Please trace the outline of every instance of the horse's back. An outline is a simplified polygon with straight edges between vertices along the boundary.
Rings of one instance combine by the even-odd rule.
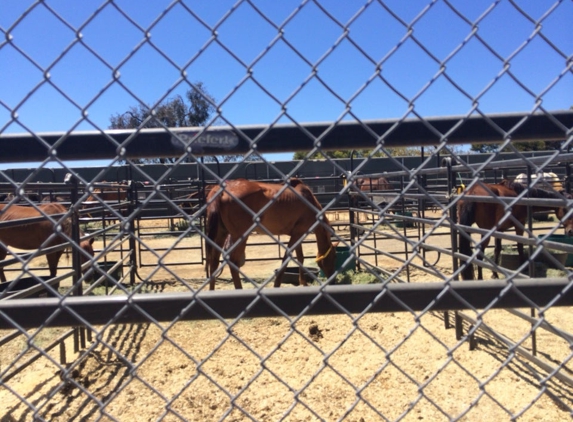
[[[12,226],[4,228],[0,228],[0,240],[7,245],[20,249],[28,250],[38,248],[54,231],[54,225],[48,220],[42,220],[16,226]],[[0,206],[0,221],[10,221],[33,218],[47,215],[62,214],[66,212],[66,208],[62,205],[58,203],[46,203],[38,206],[38,207],[14,205],[6,206],[4,205]],[[63,221],[63,231],[69,233],[71,223],[69,218]],[[60,242],[60,239],[54,239],[52,243],[56,244]]]
[[[11,204],[10,206],[2,205],[2,212],[0,215],[0,221],[9,221],[37,217],[41,215],[39,211],[34,207]]]
[[[316,210],[322,209],[308,186],[298,179],[291,179],[288,183],[290,187],[284,187],[284,183],[273,183],[259,182],[242,179],[236,179],[226,183],[224,190],[220,195],[220,201],[215,201],[218,207],[225,224],[229,229],[243,232],[253,225],[253,213],[258,213],[265,208],[260,217],[260,225],[273,234],[290,234],[295,227],[305,229],[316,220]],[[211,199],[218,193],[215,189],[209,195]]]
[[[356,179],[356,184],[361,191],[368,191],[387,190],[391,190],[391,185],[389,181],[384,177],[380,177],[378,178],[360,178]]]

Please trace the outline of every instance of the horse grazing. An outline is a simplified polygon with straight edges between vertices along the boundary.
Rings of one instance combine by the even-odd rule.
[[[286,189],[279,193],[285,184],[265,183],[239,179],[227,182],[225,187],[218,187],[212,190],[208,197],[207,219],[206,268],[207,275],[210,279],[210,289],[215,290],[215,272],[218,268],[220,255],[223,248],[232,248],[230,255],[230,269],[235,288],[240,290],[242,286],[237,268],[243,266],[245,259],[245,250],[249,233],[254,230],[275,235],[290,235],[289,249],[312,229],[315,235],[318,249],[317,263],[328,278],[335,272],[336,246],[331,243],[330,225],[325,215],[322,223],[316,225],[317,211],[323,209],[308,186],[298,179],[291,179]],[[302,264],[304,260],[302,245],[298,244],[295,248],[297,260]],[[276,273],[274,287],[280,287],[284,271],[284,268]],[[299,281],[301,285],[307,285],[302,266],[299,270]],[[254,215],[264,209],[257,217],[256,228]],[[288,258],[287,252],[282,262]]]
[[[29,250],[52,247],[67,242],[62,236],[55,234],[53,222],[47,219],[15,226],[2,227],[2,222],[26,219],[56,214],[64,214],[68,210],[60,203],[44,203],[35,207],[0,204],[0,261],[4,260],[7,254],[6,247],[10,246],[18,249]],[[64,250],[60,250],[46,254],[51,278],[56,276],[58,263]],[[90,256],[95,255],[92,246],[94,238],[80,242],[80,247]],[[71,221],[69,217],[61,221],[62,230],[67,236],[71,236]],[[6,278],[4,273],[3,266],[0,265],[0,281],[5,282]],[[88,260],[84,254],[80,254],[83,263]]]
[[[458,203],[458,218],[461,225],[470,226],[475,222],[479,228],[489,230],[495,227],[497,231],[502,232],[514,227],[517,235],[522,236],[524,232],[524,227],[528,214],[527,205],[514,205],[511,209],[511,216],[500,222],[505,214],[504,205],[498,203],[466,201],[462,199]],[[505,180],[497,184],[477,184],[465,191],[463,195],[489,196],[493,195],[499,197],[516,197],[526,189],[530,198],[563,199],[565,194],[570,199],[570,195],[556,191],[533,188],[528,188],[519,183],[512,183]],[[471,255],[470,239],[460,233],[459,238],[459,251],[466,255]],[[474,275],[473,265],[466,263],[461,273],[464,280],[474,280]],[[501,238],[495,238],[494,259],[496,265],[498,264],[501,251]],[[560,222],[565,226],[566,235],[573,235],[573,217],[569,217],[564,221]],[[567,210],[561,207],[556,207],[554,211],[559,220],[563,220]],[[482,254],[489,243],[490,237],[482,234],[482,243],[480,247]],[[520,261],[524,262],[523,244],[518,241],[517,246]],[[532,213],[550,209],[550,207],[532,206]],[[482,280],[482,268],[478,265],[478,278]],[[492,278],[498,278],[497,272],[493,271]]]

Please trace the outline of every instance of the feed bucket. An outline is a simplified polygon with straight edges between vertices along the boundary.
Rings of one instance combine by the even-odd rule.
[[[45,276],[40,277],[28,277],[19,279],[17,283],[11,287],[7,294],[9,296],[32,287],[37,286],[42,284],[38,279],[45,281],[49,281],[51,277]],[[26,297],[34,298],[40,297],[55,296],[49,292],[44,288],[42,289]],[[0,283],[0,293],[1,293],[7,290],[11,282],[10,281]],[[59,282],[52,286],[57,290],[59,286]]]
[[[570,245],[573,245],[573,236],[560,235],[554,234],[555,235],[548,236],[546,240],[549,241],[558,243],[562,243]],[[565,266],[569,267],[573,267],[573,254],[568,253],[565,262]],[[543,237],[543,235],[539,235],[539,237]]]
[[[521,262],[518,254],[516,253],[506,253],[502,252],[500,255],[500,266],[511,270],[516,270],[520,267],[522,263]]]
[[[549,253],[561,266],[565,266],[568,258],[569,254],[565,252],[555,251],[549,251]],[[536,258],[536,262],[539,262],[551,268],[555,268],[559,269],[560,266],[556,264],[550,259],[543,254],[541,254]]]
[[[104,262],[97,263],[98,267],[103,271],[109,274],[111,278],[119,282],[123,275],[123,267],[124,266],[120,265],[112,271],[111,271],[113,267],[117,264],[117,261],[108,261]],[[98,272],[94,272],[90,278],[85,280],[88,283],[93,283],[101,277],[101,274]],[[113,284],[106,278],[101,284],[108,285]]]
[[[295,285],[299,285],[299,266],[293,266],[291,267],[287,267],[284,272],[282,282]],[[311,274],[318,278],[319,273],[319,269],[312,267],[304,267],[305,271],[304,272],[304,278],[307,283],[313,283],[314,279]]]
[[[343,265],[350,256],[350,247],[346,246],[336,246],[335,251],[336,251],[335,270],[339,272],[354,271],[356,270],[356,258],[352,258],[343,268]],[[320,276],[324,277],[325,275],[321,269]]]
[[[410,221],[403,220],[399,220],[394,222],[394,226],[398,228],[409,227],[414,227],[414,223]],[[403,212],[405,213],[399,212],[395,212],[395,215],[398,215],[407,217],[411,217],[414,215],[410,212]]]
[[[344,262],[350,257],[350,247],[346,246],[336,246],[336,253],[335,270],[342,272],[351,270],[354,271],[356,270],[356,260],[357,259],[353,258],[343,267]]]

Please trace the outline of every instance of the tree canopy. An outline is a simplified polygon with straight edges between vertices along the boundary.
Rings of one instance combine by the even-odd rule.
[[[214,110],[213,104],[215,101],[206,90],[202,82],[198,82],[191,89],[187,91],[184,98],[179,95],[168,99],[153,108],[149,106],[141,104],[132,107],[124,113],[112,115],[110,118],[110,129],[125,129],[148,128],[171,127],[188,127],[201,126],[208,122]],[[157,162],[166,163],[175,161],[175,158],[159,158],[161,159],[151,160],[147,159],[134,161],[142,163]]]
[[[537,141],[519,142],[511,143],[515,149],[519,151],[533,151],[556,150],[560,148],[562,141],[549,141],[535,140]],[[488,153],[497,152],[501,144],[496,143],[494,144],[471,144],[471,151],[477,153]],[[502,152],[510,152],[513,150],[509,147],[505,147]]]
[[[370,149],[361,149],[357,150],[345,150],[323,151],[323,153],[317,152],[308,157],[308,152],[300,151],[295,152],[293,156],[293,160],[302,160],[306,158],[315,159],[324,159],[326,157],[335,159],[346,158],[350,158],[352,154],[354,158],[361,158],[368,157],[372,150]],[[392,147],[385,150],[392,156],[421,156],[421,149],[414,147]],[[379,151],[372,155],[374,157],[387,157],[387,153]]]

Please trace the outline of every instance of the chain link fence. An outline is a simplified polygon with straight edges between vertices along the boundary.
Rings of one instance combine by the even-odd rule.
[[[0,392],[3,420],[412,420],[564,420],[573,414],[572,262],[571,155],[573,112],[549,106],[572,92],[571,44],[562,25],[573,17],[572,2],[458,2],[442,0],[409,2],[373,1],[340,3],[317,1],[269,3],[247,0],[209,6],[182,1],[147,4],[119,1],[63,4],[51,1],[21,2],[0,20],[3,93],[0,97],[0,253],[6,279],[0,285]],[[221,85],[217,98],[201,97],[214,111],[201,127],[172,127],[157,112],[161,103],[185,90],[200,88],[195,73]],[[148,112],[135,129],[107,130],[117,97]],[[38,106],[66,116],[58,131],[44,132]],[[326,123],[309,123],[310,108],[337,103]],[[500,146],[475,162],[466,151],[470,143]],[[553,148],[539,153],[524,153],[517,143],[542,141]],[[304,158],[284,164],[270,154],[299,151]],[[524,56],[528,67],[546,66],[542,77],[522,72]],[[244,120],[244,109],[261,109],[260,121]],[[216,236],[209,229],[212,220],[225,227]],[[169,67],[167,82],[153,73]],[[256,186],[238,180],[252,173]],[[47,170],[52,172],[52,182],[39,182]],[[232,274],[240,280],[243,290],[233,288]],[[330,151],[352,151],[345,160]],[[391,97],[398,112],[382,104]],[[159,164],[141,164],[145,159],[164,160]],[[282,270],[282,287],[272,288]],[[434,109],[427,103],[450,103]],[[221,77],[220,66],[232,69]]]

